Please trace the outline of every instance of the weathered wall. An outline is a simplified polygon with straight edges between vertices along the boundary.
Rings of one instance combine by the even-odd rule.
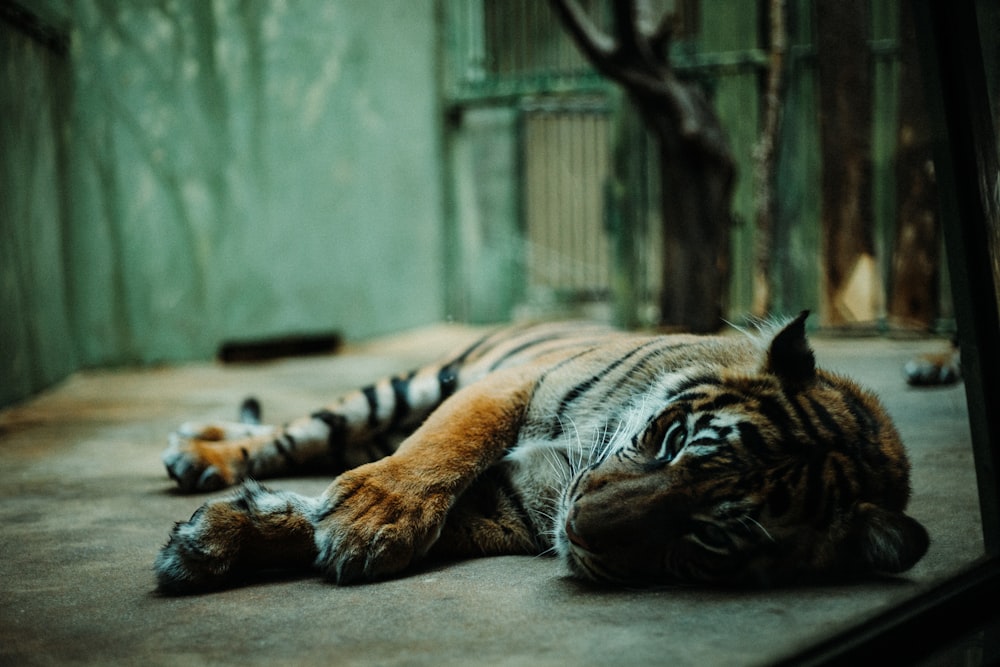
[[[72,31],[71,50],[60,66],[44,65],[53,55],[4,24],[3,110],[24,123],[4,132],[0,186],[18,197],[3,210],[3,260],[3,280],[0,343],[5,353],[1,404],[46,384],[75,366],[209,358],[224,339],[335,329],[357,338],[440,319],[444,313],[434,6],[432,0],[268,2],[115,3],[79,0],[63,11]],[[58,152],[53,114],[65,114],[65,156]],[[37,99],[24,95],[27,80],[39,89]],[[62,190],[44,186],[61,175]]]
[[[65,205],[65,142],[60,141],[66,115],[68,72],[65,60],[43,45],[0,22],[0,406],[59,379],[75,369],[78,357],[73,342],[67,300],[68,277],[62,261],[67,220]]]

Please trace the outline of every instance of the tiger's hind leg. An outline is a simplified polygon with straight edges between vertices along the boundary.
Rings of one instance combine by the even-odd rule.
[[[941,386],[954,384],[961,380],[961,359],[960,350],[957,340],[952,339],[949,350],[944,352],[922,354],[906,362],[903,369],[907,383],[913,386]]]
[[[457,386],[458,378],[437,367],[428,367],[418,372],[389,378],[344,395],[332,404],[282,427],[259,425],[259,410],[244,408],[242,422],[186,423],[170,436],[168,447],[161,456],[169,475],[183,491],[212,491],[250,479],[293,474],[319,462],[326,462],[340,471],[379,459],[392,453],[404,435],[408,435]]]
[[[167,543],[157,556],[154,567],[160,592],[172,595],[192,593],[215,589],[236,583],[242,578],[264,570],[309,570],[313,566],[316,555],[314,536],[318,500],[288,492],[274,492],[252,481],[246,483],[232,498],[207,502],[198,509],[188,521],[176,523]]]
[[[176,481],[182,490],[210,491],[233,484],[245,477],[251,465],[250,454],[255,453],[278,433],[275,427],[260,424],[260,408],[255,399],[247,399],[241,407],[239,422],[220,422],[208,423],[186,422],[168,436],[168,447],[161,456],[169,476]]]
[[[168,437],[168,448],[160,455],[168,474],[183,492],[207,492],[235,485],[247,479],[259,479],[300,472],[308,466],[338,454],[344,458],[346,449],[354,444],[348,436],[348,419],[343,415],[322,410],[314,415],[296,420],[283,427],[235,422],[184,423]]]

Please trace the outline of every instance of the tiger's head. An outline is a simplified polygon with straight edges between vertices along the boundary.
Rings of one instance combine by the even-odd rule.
[[[592,580],[630,584],[693,582],[756,585],[774,585],[903,572],[925,554],[929,541],[925,528],[903,512],[909,497],[909,465],[895,426],[875,396],[842,377],[818,369],[805,336],[805,312],[765,343],[756,371],[719,368],[677,382],[658,409],[640,417],[637,427],[616,438],[603,458],[580,473],[566,491],[556,529],[556,546],[574,574]]]

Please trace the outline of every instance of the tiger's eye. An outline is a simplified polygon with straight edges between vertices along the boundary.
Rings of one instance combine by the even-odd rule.
[[[665,434],[656,458],[662,461],[670,461],[675,458],[684,444],[687,435],[685,425],[679,421],[674,421],[668,428]]]
[[[723,550],[731,548],[732,542],[727,531],[723,528],[713,523],[699,521],[695,523],[693,531],[694,536],[706,547]]]

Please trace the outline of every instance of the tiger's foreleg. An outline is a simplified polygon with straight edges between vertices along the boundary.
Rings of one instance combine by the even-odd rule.
[[[322,498],[316,537],[318,567],[327,577],[342,584],[396,574],[427,553],[438,539],[453,505],[474,480],[501,457],[515,443],[534,384],[533,376],[525,370],[514,369],[495,373],[449,397],[391,456],[346,472],[332,483]]]
[[[514,443],[533,384],[523,374],[509,371],[495,374],[446,400],[394,455],[341,474],[320,498],[311,498],[288,492],[271,491],[250,480],[232,498],[207,502],[187,521],[176,524],[154,565],[161,593],[180,594],[228,586],[256,571],[271,569],[318,569],[331,578],[343,583],[397,573],[434,546],[457,498]],[[530,534],[509,511],[491,512],[483,512],[476,494],[469,494],[456,509],[435,552],[447,556],[495,553],[518,553],[534,550]],[[493,499],[491,485],[484,484],[478,491]]]
[[[252,481],[246,483],[232,498],[207,502],[198,509],[188,521],[176,523],[167,543],[157,556],[154,567],[160,592],[173,595],[204,591],[229,585],[252,573],[267,569],[298,570],[311,569],[316,557],[315,526],[318,500],[288,492],[274,492]]]
[[[169,596],[209,591],[236,584],[260,571],[273,570],[309,572],[317,565],[316,524],[323,505],[319,499],[282,491],[273,491],[251,481],[246,483],[231,498],[206,502],[185,522],[178,522],[157,557],[154,567],[160,592]],[[525,553],[535,553],[539,551],[533,534],[516,508],[492,479],[479,479],[473,489],[464,494],[450,511],[440,537],[430,551],[434,557],[448,558]]]

